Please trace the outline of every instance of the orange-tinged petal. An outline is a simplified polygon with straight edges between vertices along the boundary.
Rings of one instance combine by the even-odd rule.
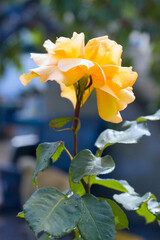
[[[71,39],[67,38],[61,37],[57,39],[55,48],[54,49],[55,53],[56,53],[62,57],[67,58],[67,57],[72,58],[83,58],[84,56],[85,51],[84,46],[84,33],[76,34],[78,33],[73,33],[73,37]]]
[[[115,98],[111,95],[99,89],[96,89],[97,98],[97,102],[98,110],[100,117],[106,121],[112,122],[114,123],[118,123],[122,121],[121,114],[120,116],[119,109],[120,111],[119,106],[116,98]]]
[[[54,65],[58,63],[59,59],[59,58],[54,55],[56,54],[43,54],[31,53],[31,58],[33,58],[34,62],[39,66]]]
[[[136,80],[138,76],[136,72],[133,72],[131,67],[127,67],[111,66],[103,66],[102,68],[105,74],[107,81],[108,85],[111,86],[112,90],[114,88],[116,89],[117,87],[120,88],[132,87]]]
[[[54,51],[55,45],[52,41],[48,40],[46,40],[43,45],[46,49],[48,53],[53,53]]]
[[[20,79],[21,83],[25,86],[27,86],[30,81],[34,78],[39,77],[39,75],[33,72],[26,74],[22,74],[20,77]]]
[[[62,97],[66,98],[72,102],[74,109],[76,105],[76,95],[75,90],[73,85],[69,87],[68,87],[64,84],[62,82],[56,81],[60,84],[61,92],[61,97]]]

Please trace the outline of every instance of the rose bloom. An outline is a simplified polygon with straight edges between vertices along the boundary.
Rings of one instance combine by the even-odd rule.
[[[92,84],[90,88],[86,90],[83,99],[83,103],[85,102],[94,88],[96,90],[98,111],[101,118],[107,121],[117,123],[122,121],[119,111],[125,109],[128,104],[134,101],[135,97],[132,91],[132,87],[137,78],[137,73],[132,71],[132,67],[122,67],[121,62],[122,46],[111,40],[106,36],[90,39],[85,47],[84,40],[84,33],[78,34],[74,32],[72,38],[61,37],[56,40],[55,44],[48,40],[43,45],[46,49],[48,53],[42,54],[32,53],[31,57],[39,67],[34,69],[30,69],[30,73],[21,75],[20,78],[21,82],[26,86],[33,78],[40,77],[40,81],[44,83],[49,80],[54,80],[61,85],[61,96],[67,98],[72,102],[74,107],[76,106],[76,94],[74,84],[84,77],[88,77],[88,82],[91,76]]]

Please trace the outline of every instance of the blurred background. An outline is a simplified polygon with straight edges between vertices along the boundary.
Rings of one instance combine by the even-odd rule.
[[[160,0],[154,0],[80,0],[37,0],[21,1],[1,0],[0,5],[0,239],[7,240],[31,240],[35,238],[23,220],[15,217],[18,211],[22,210],[22,205],[34,190],[31,180],[33,170],[35,166],[35,151],[39,142],[63,140],[67,148],[72,152],[72,136],[70,132],[54,132],[49,128],[48,123],[51,119],[73,115],[73,109],[71,104],[68,100],[60,98],[60,90],[58,85],[52,81],[45,84],[40,84],[39,79],[34,79],[26,88],[20,83],[19,76],[30,68],[34,68],[35,64],[30,58],[30,52],[46,52],[42,45],[47,38],[54,42],[58,36],[71,37],[73,32],[85,32],[86,42],[91,38],[106,35],[123,46],[122,66],[132,66],[139,76],[134,88],[136,99],[122,114],[124,120],[133,120],[139,116],[153,114],[160,106],[160,31],[159,27],[160,17]],[[109,148],[108,153],[112,155],[116,164],[116,169],[108,177],[119,179],[126,179],[135,189],[138,193],[143,194],[151,190],[160,201],[160,123],[153,122],[149,125],[152,136],[142,139],[138,145],[118,145]],[[89,148],[95,153],[94,143],[100,132],[107,128],[121,129],[119,125],[107,123],[101,120],[97,113],[95,93],[93,93],[81,111],[82,128],[78,136],[78,150]],[[62,190],[68,187],[67,174],[70,159],[63,153],[60,159],[46,173],[39,175],[39,186],[55,186]],[[130,232],[139,236],[139,239],[156,240],[160,239],[160,229],[156,222],[146,226],[143,218],[127,211],[130,223]],[[97,186],[93,190],[98,196],[109,196],[113,193]],[[133,239],[127,236],[120,239]]]

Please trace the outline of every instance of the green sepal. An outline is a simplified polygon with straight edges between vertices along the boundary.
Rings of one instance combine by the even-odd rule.
[[[115,227],[114,216],[111,208],[109,204],[105,201],[97,199],[96,197],[90,194],[86,194],[82,197],[83,209],[82,214],[80,220],[77,225],[81,235],[84,240],[115,240]]]
[[[102,157],[97,157],[93,155],[91,151],[87,149],[80,152],[75,156],[71,162],[70,168],[70,172],[72,176],[72,181],[76,183],[77,183],[85,176],[92,175],[96,175],[105,174],[109,173],[113,171],[115,167],[115,164],[112,158],[108,155],[101,158]]]
[[[33,184],[37,185],[37,174],[42,171],[43,171],[49,167],[50,160],[51,158],[53,162],[57,161],[57,160],[60,156],[61,153],[64,149],[64,143],[61,141],[57,141],[59,142],[52,142],[50,143],[48,142],[40,144],[36,150],[36,166],[34,171],[32,180]]]
[[[25,216],[26,220],[36,236],[41,232],[44,232],[54,238],[59,238],[69,233],[74,230],[81,216],[82,206],[81,198],[76,194],[71,195],[71,197],[67,197],[55,188],[49,187],[45,187],[47,188],[42,188],[36,191],[25,204],[24,207]]]

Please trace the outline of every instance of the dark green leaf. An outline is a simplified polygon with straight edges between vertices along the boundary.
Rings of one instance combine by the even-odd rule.
[[[64,148],[63,142],[59,141],[57,142],[47,143],[43,143],[39,145],[36,151],[36,158],[37,156],[36,164],[36,168],[35,168],[32,180],[33,183],[36,184],[36,180],[38,172],[43,171],[49,167],[50,159],[51,157],[54,163],[59,157]]]
[[[148,206],[148,210],[157,217],[158,220],[160,220],[160,203],[155,200],[156,199],[151,198],[148,202],[147,204]]]
[[[123,180],[107,179],[102,179],[98,177],[96,177],[93,182],[92,184],[96,184],[106,187],[116,190],[123,192],[125,192],[134,193],[134,189],[129,185],[127,181]]]
[[[51,129],[60,128],[64,126],[75,118],[71,117],[60,117],[62,118],[57,118],[49,122],[49,126]]]
[[[111,207],[114,215],[116,230],[121,230],[127,228],[128,230],[128,221],[127,217],[120,207],[113,201],[109,199],[106,199],[106,200]]]
[[[25,218],[25,215],[23,210],[21,213],[20,211],[17,215],[17,217],[24,218]]]
[[[42,188],[36,191],[31,197],[25,204],[24,207],[25,217],[30,227],[36,235],[43,231],[48,234],[56,238],[58,238],[72,231],[76,226],[78,222],[81,215],[81,200],[79,196],[75,194],[68,198],[57,190],[56,188],[46,187],[48,188]]]
[[[140,197],[137,193],[134,194],[124,193],[117,195],[119,194],[115,194],[113,197],[118,203],[122,204],[125,209],[130,210],[135,210],[139,209],[142,203],[148,201],[152,194],[149,192],[150,193],[146,193],[144,196]]]
[[[141,207],[136,211],[138,215],[139,215],[145,218],[147,224],[150,223],[151,223],[157,218],[148,210],[147,206],[147,202],[143,202],[145,203],[142,203]]]
[[[110,205],[105,201],[100,200],[90,194],[87,194],[82,197],[83,209],[82,215],[79,222],[78,223],[78,227],[81,235],[84,240],[115,240],[115,227],[114,216],[111,209]]]
[[[107,147],[116,143],[130,144],[137,143],[140,138],[145,135],[150,137],[150,133],[146,125],[147,124],[142,123],[138,124],[134,123],[136,124],[131,125],[131,127],[123,131],[118,131],[110,129],[108,129],[102,132],[98,138],[95,143],[95,146],[101,150]]]
[[[70,171],[71,171],[72,179],[73,182],[77,183],[86,175],[96,175],[109,173],[113,171],[115,167],[115,165],[113,159],[108,155],[104,157],[95,157],[90,150],[83,150],[75,156],[71,162]]]

